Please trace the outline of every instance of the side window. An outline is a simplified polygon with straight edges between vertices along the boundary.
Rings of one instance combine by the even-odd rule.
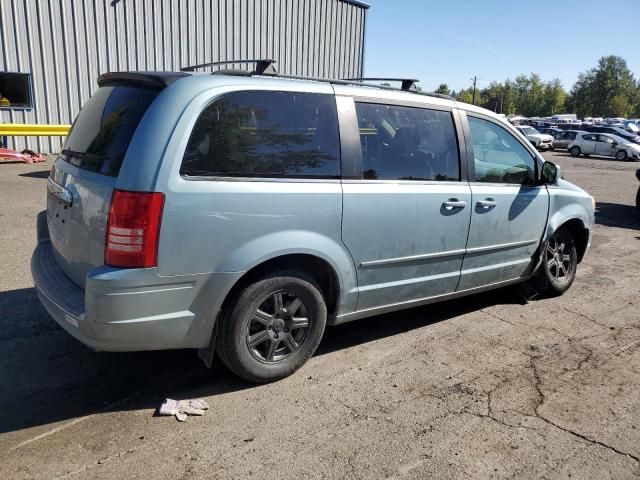
[[[600,135],[599,134],[598,139],[599,142],[610,143],[610,144],[614,143],[614,140],[612,138],[605,135]]]
[[[452,116],[450,112],[419,108],[355,102],[360,134],[364,179],[395,180],[451,180],[456,181],[460,179],[459,156],[455,129]]]
[[[582,135],[582,139],[584,140],[591,141],[595,141],[596,139],[596,135],[592,134],[587,134],[589,135]]]
[[[211,176],[231,176],[340,178],[340,148],[335,98],[331,95],[322,94],[260,91],[231,93],[216,100],[206,108],[197,120],[187,146],[180,173],[184,175]]]
[[[513,135],[504,128],[492,122],[479,118],[468,116],[473,145],[476,182],[531,184],[535,184],[535,160],[529,152]]]

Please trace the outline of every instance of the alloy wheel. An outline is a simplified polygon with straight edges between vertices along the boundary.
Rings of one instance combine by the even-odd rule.
[[[307,338],[310,328],[310,322],[306,306],[297,296],[290,292],[283,290],[270,294],[260,303],[253,313],[247,325],[246,342],[253,357],[264,363],[278,363],[298,351]]]
[[[573,265],[571,255],[572,250],[569,244],[558,235],[556,232],[548,241],[545,251],[545,260],[547,263],[548,271],[558,283],[567,283],[571,278]]]

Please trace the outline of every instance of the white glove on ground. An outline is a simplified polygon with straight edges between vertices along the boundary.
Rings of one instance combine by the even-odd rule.
[[[160,407],[159,412],[158,410],[159,415],[175,415],[176,419],[180,421],[186,421],[188,415],[202,416],[209,407],[205,400],[200,399],[184,400],[179,401],[170,399],[166,399]]]

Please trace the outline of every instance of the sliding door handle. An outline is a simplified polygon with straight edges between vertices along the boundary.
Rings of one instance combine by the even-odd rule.
[[[447,210],[460,209],[464,208],[467,204],[467,202],[459,200],[455,198],[452,198],[448,200],[444,202],[443,201],[442,207],[446,209]]]
[[[481,200],[476,203],[477,208],[489,208],[494,207],[498,205],[498,202],[491,198],[486,198],[488,199]]]

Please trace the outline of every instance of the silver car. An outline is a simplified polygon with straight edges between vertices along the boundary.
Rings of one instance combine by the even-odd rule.
[[[585,132],[577,135],[567,148],[571,155],[575,157],[582,155],[586,156],[593,155],[611,156],[616,158],[616,160],[623,161],[627,160],[636,161],[640,160],[640,145],[628,141],[623,138],[613,134]]]
[[[578,130],[567,130],[565,131],[561,131],[556,133],[554,137],[553,144],[553,148],[566,151],[570,143],[575,139],[578,134],[585,134],[589,132]]]
[[[74,337],[94,349],[112,351],[194,348],[209,366],[215,353],[237,375],[255,382],[273,381],[295,372],[315,351],[327,326],[529,281],[555,295],[568,290],[591,241],[594,216],[593,197],[559,177],[557,166],[542,159],[525,137],[492,112],[436,95],[363,85],[358,82],[285,78],[272,74],[145,73],[109,73],[100,77],[98,89],[79,114],[48,178],[47,210],[38,216],[38,244],[32,259],[32,273],[40,299],[51,316]]]

